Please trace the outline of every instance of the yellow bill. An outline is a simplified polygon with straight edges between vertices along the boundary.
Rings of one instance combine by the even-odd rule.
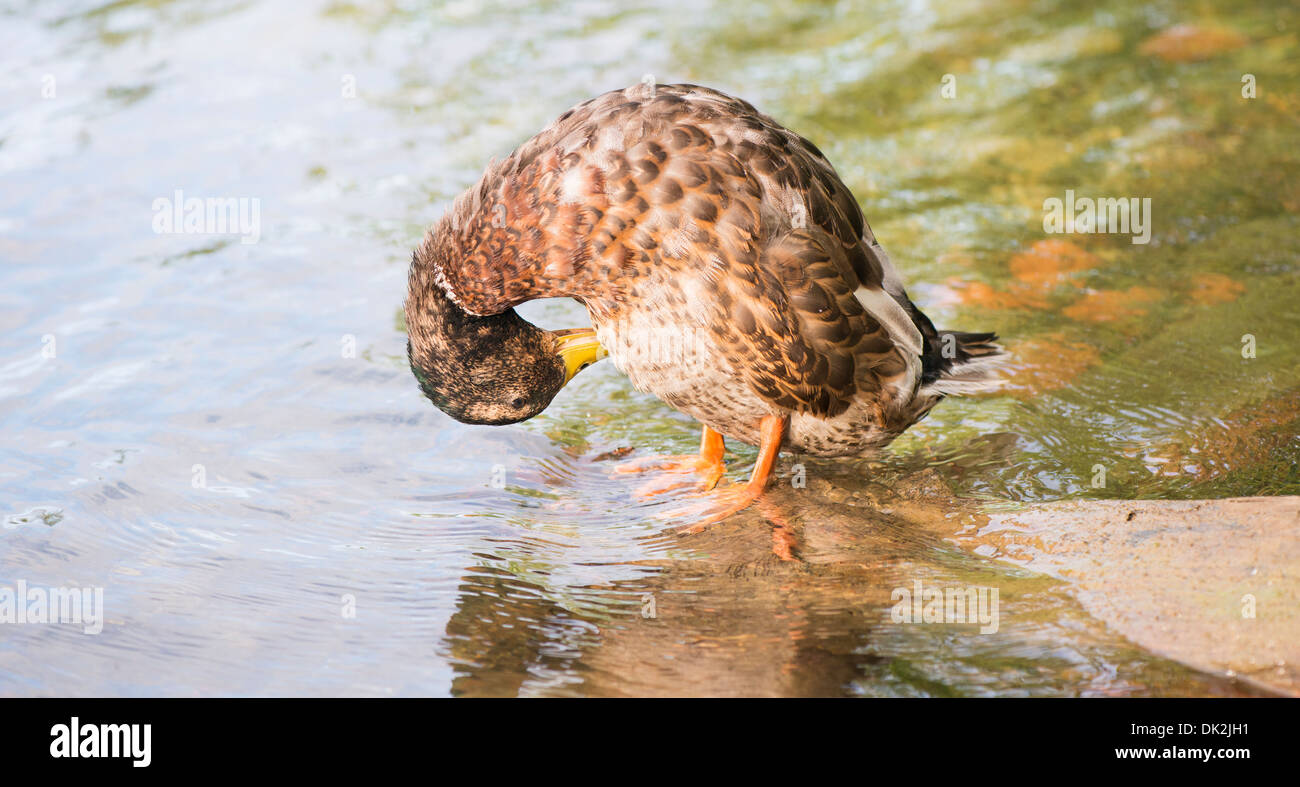
[[[557,338],[558,350],[565,363],[566,369],[566,385],[580,371],[598,360],[607,357],[608,353],[597,340],[595,331],[590,329],[576,329],[560,332]]]

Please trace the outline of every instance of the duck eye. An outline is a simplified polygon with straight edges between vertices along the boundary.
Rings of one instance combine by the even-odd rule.
[[[525,397],[520,396],[515,398],[510,402],[510,406],[514,409],[521,409],[525,405],[526,401]]]

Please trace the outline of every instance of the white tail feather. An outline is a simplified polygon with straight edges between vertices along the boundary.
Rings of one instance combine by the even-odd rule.
[[[1003,364],[1009,358],[1005,353],[999,352],[995,354],[976,357],[954,366],[938,379],[920,389],[920,393],[927,394],[962,395],[993,392],[1005,385],[1008,381],[999,375]]]

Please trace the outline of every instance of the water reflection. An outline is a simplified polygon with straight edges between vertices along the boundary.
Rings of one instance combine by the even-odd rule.
[[[448,624],[447,652],[455,670],[452,693],[469,696],[669,696],[1022,695],[1247,694],[1252,690],[1142,654],[1082,611],[1057,581],[978,560],[947,540],[973,513],[924,499],[924,483],[905,496],[846,491],[846,485],[816,480],[806,489],[778,488],[761,507],[693,536],[671,536],[658,531],[642,536],[646,557],[622,565],[637,574],[625,580],[601,580],[611,565],[591,566],[590,583],[561,582],[555,563],[576,546],[543,539],[493,539],[462,574],[457,608]],[[895,588],[913,588],[917,581],[928,587],[995,586],[999,591],[999,631],[982,634],[974,623],[898,624],[891,620]],[[783,559],[772,546],[778,528],[793,534],[795,560]]]

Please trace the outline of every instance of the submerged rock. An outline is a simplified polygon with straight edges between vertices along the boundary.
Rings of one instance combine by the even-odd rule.
[[[1140,500],[1085,501],[1036,505],[1017,512],[991,515],[988,523],[957,537],[961,544],[984,555],[1068,581],[1072,593],[1088,612],[1142,648],[1197,668],[1253,682],[1287,694],[1300,695],[1300,580],[1295,568],[1300,564],[1300,496],[1177,501]]]

